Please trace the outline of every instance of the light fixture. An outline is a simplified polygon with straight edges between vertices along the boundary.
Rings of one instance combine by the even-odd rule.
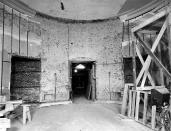
[[[73,71],[76,73],[79,71],[76,69]]]
[[[85,69],[85,66],[81,64],[80,64],[76,66],[75,69]]]

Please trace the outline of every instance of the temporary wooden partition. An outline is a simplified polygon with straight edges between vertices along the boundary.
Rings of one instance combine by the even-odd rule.
[[[165,87],[162,82],[160,86],[156,86],[156,85],[150,73],[149,68],[152,61],[154,61],[158,67],[162,70],[161,73],[166,76],[169,80],[171,80],[171,76],[170,72],[166,69],[160,60],[154,53],[159,45],[161,39],[166,31],[166,29],[168,29],[169,43],[170,45],[171,37],[170,33],[171,31],[171,20],[170,16],[171,14],[171,10],[169,6],[168,7],[158,12],[151,17],[139,23],[134,27],[131,29],[133,37],[136,39],[132,39],[132,44],[134,44],[135,52],[133,58],[136,56],[138,57],[142,65],[142,67],[138,75],[133,77],[135,77],[134,83],[125,85],[124,92],[122,108],[121,114],[126,115],[126,111],[128,116],[128,117],[132,118],[137,121],[139,121],[139,111],[140,101],[141,99],[144,103],[143,108],[143,113],[142,122],[145,126],[146,125],[147,117],[147,113],[148,97],[151,93],[151,89],[158,88],[165,88]],[[151,48],[150,49],[149,43],[146,42],[148,41],[143,40],[141,33],[145,27],[149,26],[154,23],[160,19],[160,21],[162,17],[163,22],[161,26],[161,28],[156,36]],[[151,122],[151,128],[155,130],[155,123],[156,107],[152,105]],[[136,44],[135,40],[139,40],[138,41],[141,47],[145,50],[148,55],[148,57],[144,60],[141,53],[138,45]],[[146,86],[145,84],[148,77],[151,86]],[[149,29],[150,32],[153,29]],[[144,97],[140,97],[142,96],[142,93]],[[132,70],[135,71],[135,69]],[[134,75],[136,75],[135,72]]]

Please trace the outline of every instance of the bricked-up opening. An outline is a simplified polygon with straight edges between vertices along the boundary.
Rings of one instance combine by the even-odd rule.
[[[71,66],[72,72],[72,91],[73,99],[77,99],[78,98],[83,97],[87,99],[92,100],[94,99],[93,96],[95,93],[93,92],[95,87],[95,82],[93,82],[94,80],[94,67],[93,69],[94,63],[92,62],[83,62],[79,63],[75,62],[77,63],[72,62]],[[79,66],[83,68],[81,68],[79,70]]]
[[[31,58],[25,57],[13,56],[11,62],[12,62],[11,67],[11,89],[10,87],[11,99],[14,100],[21,99],[26,102],[33,102],[31,103],[39,102],[40,86],[41,65],[41,60],[38,58]]]

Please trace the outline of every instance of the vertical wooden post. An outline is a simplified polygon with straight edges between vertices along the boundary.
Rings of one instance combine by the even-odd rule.
[[[136,90],[137,87],[136,82],[136,45],[135,41],[132,41],[132,46],[133,50],[132,48],[133,54],[132,60],[133,66],[133,78],[134,88],[132,89]],[[136,93],[134,90],[133,94],[132,103],[132,115],[130,116],[134,117],[135,113],[135,105],[136,97]],[[131,36],[133,40],[134,37],[133,32]]]
[[[145,92],[144,95],[144,103],[143,116],[143,124],[145,125],[146,124],[147,112],[148,98],[148,92]]]
[[[132,108],[131,117],[134,118],[135,114],[135,108],[136,96],[136,91],[134,89],[132,92]]]
[[[54,74],[55,79],[55,83],[54,86],[55,84],[54,89],[54,101],[56,101],[56,94],[57,96],[56,91],[57,85],[56,87],[57,77],[55,72]]]
[[[31,105],[26,104],[22,105],[23,107],[23,124],[26,124],[28,118],[28,121],[31,121],[30,106]]]
[[[156,114],[156,106],[154,104],[152,107],[152,111],[151,124],[153,131],[155,128],[155,126],[156,124],[155,120],[156,116],[155,118]]]
[[[135,90],[137,86],[136,83],[136,42],[138,41],[134,42],[136,41],[132,41],[133,53],[132,59],[133,67],[133,80],[134,84],[134,88]],[[135,37],[133,35],[132,33],[132,37]]]
[[[135,116],[135,120],[138,121],[139,117],[139,110],[140,96],[140,91],[137,91],[136,104]]]
[[[128,117],[131,117],[132,104],[132,90],[129,90],[129,99],[128,112]]]
[[[96,84],[95,81],[95,64],[93,64],[92,67],[91,71],[91,75],[92,89],[92,100],[95,101],[96,92],[95,85]]]
[[[170,66],[171,66],[171,12],[170,11],[168,16],[168,27],[167,27],[167,33],[168,33],[168,42],[169,43],[168,46],[169,46],[169,56],[170,56],[170,60],[169,61],[170,62]],[[171,98],[170,98],[170,112],[171,112]],[[169,8],[171,8],[170,6],[171,6],[171,4],[169,4]],[[170,86],[170,93],[171,93],[171,86]],[[171,122],[170,122],[170,129],[171,129]],[[171,67],[170,67],[171,68]]]
[[[124,89],[123,98],[122,105],[121,114],[124,115],[126,114],[127,102],[128,98],[128,94],[129,88],[128,89],[129,85],[127,84],[126,83]]]
[[[162,68],[159,68],[160,72],[160,81],[161,85],[164,85],[164,78]],[[161,47],[159,43],[157,50],[158,48],[158,57],[161,62]]]
[[[4,64],[3,66],[4,51],[4,45],[5,33],[4,35],[5,29],[5,5],[3,5],[3,28],[2,32],[3,30],[2,39],[2,45],[1,58],[1,96],[3,94],[2,90],[3,86],[3,68]]]
[[[131,83],[127,83],[129,84],[125,84],[123,97],[122,106],[121,114],[124,115],[126,114],[127,104],[127,103],[129,96],[129,88],[134,85]]]

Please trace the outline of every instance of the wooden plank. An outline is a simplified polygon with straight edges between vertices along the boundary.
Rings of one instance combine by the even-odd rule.
[[[135,116],[135,120],[138,121],[139,117],[139,110],[140,96],[140,91],[137,91],[136,101],[136,105]]]
[[[151,126],[154,131],[156,123],[155,121],[156,111],[156,106],[154,104],[152,107],[152,115],[151,122]]]
[[[4,118],[0,118],[0,126],[1,130],[3,128],[10,128],[10,119]]]
[[[40,104],[39,108],[44,107],[58,105],[62,105],[71,104],[73,102],[71,101],[62,101],[60,102],[52,102],[44,103]]]
[[[169,41],[169,56],[171,56],[171,13],[170,11],[168,18],[168,36],[169,38],[168,37]],[[171,95],[170,97],[170,107],[169,108],[171,113]],[[170,122],[170,130],[171,128],[171,120]],[[170,61],[170,66],[171,64],[171,59]],[[171,85],[170,87],[170,92],[171,90]],[[170,5],[171,7],[171,4]]]
[[[160,67],[159,71],[160,69],[160,81],[161,85],[164,85],[164,79],[162,69]],[[161,47],[159,43],[157,50],[158,48],[158,57],[161,62]]]
[[[13,100],[11,101],[6,101],[6,103],[13,104],[22,104],[23,101],[21,100]]]
[[[136,44],[133,40],[132,42],[133,48],[132,46],[133,50],[133,55],[132,59],[133,67],[133,80],[134,84],[134,88],[135,90],[137,86],[136,83]],[[133,38],[133,33],[132,36]]]
[[[141,90],[143,91],[139,90],[133,90],[133,92],[141,91],[140,92],[140,93],[144,93],[145,94],[146,93],[151,94],[151,90],[147,91]]]
[[[148,56],[139,74],[138,75],[137,79],[136,80],[136,84],[138,85],[142,76],[143,75],[145,70],[149,68],[151,61],[151,57]],[[149,58],[149,59],[148,60],[148,58]]]
[[[129,98],[128,111],[128,117],[131,117],[131,113],[132,105],[132,92],[133,91],[129,90]]]
[[[149,30],[145,29],[147,30],[140,30],[139,33],[143,34],[156,35],[158,32],[154,30]]]
[[[147,119],[147,112],[148,98],[148,92],[144,93],[144,103],[143,116],[143,123],[145,126]]]
[[[26,104],[21,105],[23,106],[23,124],[26,124],[28,118],[28,121],[31,121],[30,106],[32,105]]]
[[[5,110],[1,110],[0,113],[0,117],[7,115],[9,112],[10,111]]]
[[[169,109],[171,113],[171,94],[170,96],[170,103],[169,101],[170,104]],[[171,120],[170,122],[170,130],[171,128]]]
[[[159,19],[166,15],[170,12],[170,10],[168,7],[167,10],[164,10],[156,14],[152,17],[145,21],[141,23],[137,26],[131,29],[133,30],[130,31],[134,32],[139,31],[137,30],[141,29],[146,26]]]
[[[125,84],[123,96],[122,106],[121,110],[121,114],[124,115],[125,115],[127,106],[128,94],[128,86],[130,85],[126,84]]]
[[[159,2],[154,1],[153,0],[151,4],[151,2],[147,4],[148,5],[141,7],[143,8],[140,8],[137,10],[132,9],[126,12],[119,14],[121,21],[131,20],[131,22],[133,22],[142,18],[144,15],[145,14],[156,12],[156,10],[158,10],[162,8],[163,8],[164,5],[163,4],[162,5],[163,1],[157,1]]]
[[[95,69],[96,71],[95,67],[95,63],[93,63],[91,73],[92,89],[92,100],[95,101],[96,99],[96,82]],[[110,93],[111,95],[111,92]]]
[[[147,76],[148,69],[144,71],[144,75],[141,83],[141,87],[144,87]]]
[[[133,94],[132,99],[132,108],[131,117],[134,118],[135,116],[135,108],[136,96],[136,92],[132,92],[132,96]]]
[[[25,4],[17,0],[0,0],[0,2],[1,2],[10,7],[20,12],[25,14],[26,15],[31,16],[35,16],[36,12],[36,11]]]
[[[163,71],[165,76],[169,78],[171,81],[171,74],[169,72],[158,59],[149,48],[147,45],[147,43],[142,40],[136,32],[135,35],[140,42],[143,46],[147,52],[153,59],[156,64],[157,65],[161,68],[162,68]]]
[[[148,91],[155,88],[155,89],[158,88],[164,88],[166,86],[145,86],[143,87],[137,87],[137,91],[141,91],[144,90]]]
[[[161,39],[167,27],[167,21],[165,21],[159,33],[159,34],[156,39],[152,47],[151,52],[154,52],[157,47],[157,46],[159,43],[159,42]],[[143,67],[140,72],[138,76],[136,82],[138,86],[138,84],[139,82],[146,68],[147,69],[148,69],[151,61],[151,57],[149,56],[148,56],[143,66]],[[134,33],[135,37],[137,37],[137,35],[138,34]],[[140,43],[142,44],[141,41]]]

